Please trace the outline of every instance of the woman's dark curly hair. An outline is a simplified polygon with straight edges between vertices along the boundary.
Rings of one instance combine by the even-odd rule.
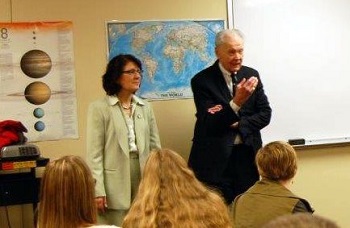
[[[107,66],[105,74],[102,77],[103,88],[105,91],[107,95],[114,95],[118,94],[121,89],[121,87],[118,83],[118,78],[122,75],[124,68],[127,63],[132,62],[136,64],[141,71],[142,71],[142,64],[140,60],[134,56],[130,54],[121,54],[112,58],[109,62]]]

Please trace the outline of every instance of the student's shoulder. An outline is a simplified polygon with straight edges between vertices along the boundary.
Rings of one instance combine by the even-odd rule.
[[[302,198],[299,198],[299,199],[296,204],[293,210],[293,213],[302,212],[306,212],[313,213],[314,211],[314,210],[311,205],[308,201]]]
[[[120,227],[113,225],[94,225],[92,226],[88,227],[90,228],[120,228]]]

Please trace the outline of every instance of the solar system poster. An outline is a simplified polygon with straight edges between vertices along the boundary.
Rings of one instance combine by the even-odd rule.
[[[19,121],[26,127],[28,131],[25,135],[29,142],[61,139],[78,137],[74,62],[73,43],[72,22],[66,21],[60,22],[34,22],[12,23],[0,23],[0,121],[7,120],[14,120]]]

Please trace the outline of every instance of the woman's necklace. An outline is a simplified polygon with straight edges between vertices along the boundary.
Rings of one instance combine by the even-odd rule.
[[[130,110],[132,108],[132,104],[131,104],[128,106],[126,106],[121,103],[121,107],[126,110]]]

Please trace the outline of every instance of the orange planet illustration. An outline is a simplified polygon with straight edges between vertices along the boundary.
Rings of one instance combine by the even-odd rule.
[[[50,99],[51,95],[51,91],[50,87],[46,84],[38,81],[36,82],[31,83],[25,88],[24,95],[27,101],[31,103],[36,105],[40,105],[45,103]]]

